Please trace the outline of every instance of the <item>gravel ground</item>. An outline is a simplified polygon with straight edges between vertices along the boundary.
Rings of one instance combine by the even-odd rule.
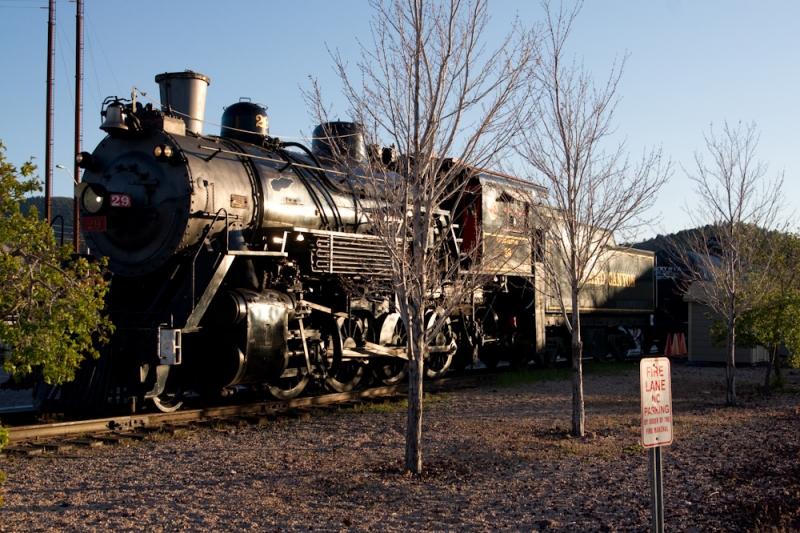
[[[225,425],[191,430],[127,447],[113,446],[32,457],[8,456],[0,465],[7,475],[5,507],[0,508],[0,531],[242,531],[263,532],[304,531],[513,531],[564,532],[587,531],[650,531],[649,454],[640,447],[638,365],[621,372],[585,375],[587,438],[569,438],[571,383],[562,380],[503,387],[491,386],[429,398],[424,416],[424,474],[416,478],[402,472],[405,410],[397,408],[333,412],[257,425]],[[800,372],[789,374],[789,390],[766,398],[756,391],[765,370],[745,367],[737,372],[740,406],[724,407],[724,368],[672,365],[675,443],[663,449],[666,529],[670,531],[758,531],[771,532],[800,531]]]

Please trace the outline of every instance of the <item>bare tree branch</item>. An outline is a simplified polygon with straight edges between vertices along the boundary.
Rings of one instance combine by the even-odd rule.
[[[545,50],[535,77],[542,91],[534,103],[535,126],[523,131],[517,150],[549,193],[549,202],[537,204],[535,229],[547,235],[548,242],[543,267],[551,280],[566,276],[565,287],[552,281],[546,288],[559,304],[572,338],[573,384],[573,434],[583,436],[584,420],[579,299],[581,293],[602,265],[611,260],[616,244],[613,235],[625,232],[632,233],[649,222],[645,215],[655,201],[657,192],[669,177],[671,164],[663,161],[659,150],[645,151],[638,162],[631,162],[625,144],[620,144],[611,151],[605,151],[605,143],[614,132],[612,127],[618,100],[617,93],[625,62],[613,67],[604,86],[598,87],[583,65],[565,62],[565,46],[582,3],[567,11],[562,5],[555,12],[547,1],[542,3],[546,15]]]
[[[449,317],[475,286],[486,281],[487,272],[463,273],[459,261],[448,260],[441,247],[454,228],[450,213],[440,207],[458,204],[469,174],[479,168],[490,168],[499,160],[526,119],[521,110],[529,109],[533,93],[530,78],[539,53],[536,35],[516,21],[498,49],[487,52],[481,40],[489,20],[487,0],[369,0],[376,13],[371,23],[371,42],[361,44],[361,58],[355,67],[360,78],[357,82],[346,62],[337,52],[331,53],[353,120],[363,125],[367,145],[394,147],[400,156],[387,168],[373,162],[360,162],[361,170],[352,168],[363,193],[362,205],[372,232],[382,239],[392,266],[392,286],[397,307],[407,329],[410,382],[406,466],[414,474],[421,470],[421,402],[423,363],[428,355],[428,341],[447,331]],[[317,85],[305,95],[320,123],[330,122]],[[474,260],[479,250],[462,250],[462,261]]]
[[[785,231],[789,224],[783,216],[782,173],[772,180],[766,180],[767,165],[756,159],[758,136],[755,124],[731,126],[726,122],[721,133],[715,133],[713,125],[704,139],[711,162],[707,164],[702,154],[696,151],[694,172],[683,169],[693,183],[697,204],[687,211],[698,230],[685,249],[676,249],[680,262],[692,267],[686,282],[690,297],[708,306],[716,317],[727,326],[727,403],[736,404],[735,375],[735,332],[737,319],[744,313],[757,307],[768,291],[778,240],[768,238],[771,231]]]

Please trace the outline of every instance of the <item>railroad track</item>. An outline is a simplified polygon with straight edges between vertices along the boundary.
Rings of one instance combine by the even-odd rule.
[[[407,396],[408,384],[397,385],[350,392],[304,397],[286,401],[265,401],[246,404],[181,410],[171,413],[151,413],[124,415],[94,419],[8,427],[10,444],[2,451],[10,453],[36,453],[48,449],[57,449],[67,444],[99,445],[104,443],[125,442],[146,438],[154,430],[194,423],[206,423],[229,418],[250,419],[302,412],[311,408],[351,404],[382,399],[401,399]],[[477,385],[489,381],[494,375],[483,374],[442,379],[425,383],[425,393]]]

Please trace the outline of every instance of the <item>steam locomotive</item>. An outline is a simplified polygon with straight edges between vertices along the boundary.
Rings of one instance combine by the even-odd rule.
[[[162,107],[114,97],[105,101],[101,112],[106,136],[93,152],[77,155],[84,176],[76,190],[86,242],[95,256],[107,258],[112,278],[107,307],[117,330],[97,361],[87,361],[74,382],[57,388],[38,384],[34,397],[42,409],[121,404],[134,409],[147,399],[163,412],[179,408],[186,394],[225,395],[244,390],[266,391],[280,400],[295,397],[312,381],[335,391],[348,391],[369,379],[389,385],[403,380],[407,366],[404,325],[394,307],[389,279],[390,267],[383,243],[372,233],[365,212],[382,200],[363,197],[346,169],[336,167],[333,149],[342,149],[353,162],[391,165],[393,152],[367,147],[356,124],[335,122],[316,129],[311,148],[269,136],[266,108],[244,99],[224,109],[219,136],[201,135],[208,76],[189,71],[157,75]],[[554,299],[543,296],[545,285],[561,282],[542,274],[531,239],[513,220],[528,211],[530,199],[544,200],[547,191],[522,180],[477,168],[464,171],[465,200],[441,207],[442,217],[454,231],[435,234],[436,241],[451,240],[451,254],[491,239],[507,243],[508,256],[503,264],[481,264],[495,274],[484,288],[475,291],[431,343],[424,370],[429,378],[441,377],[452,367],[463,367],[481,360],[489,367],[504,359],[520,364],[534,359],[545,365],[568,356],[565,317]],[[647,337],[654,307],[653,253],[628,250],[616,254],[598,274],[582,300],[585,350],[598,359],[634,349],[646,350],[653,340]]]

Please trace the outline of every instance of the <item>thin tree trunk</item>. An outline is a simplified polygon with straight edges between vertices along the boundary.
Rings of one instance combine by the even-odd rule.
[[[578,437],[583,437],[585,429],[585,417],[582,372],[582,343],[580,333],[580,320],[578,310],[578,294],[573,291],[572,300],[572,314],[571,318],[572,328],[572,339],[571,343],[572,363],[572,379],[573,398],[572,421],[572,435]]]
[[[782,380],[782,374],[780,361],[778,352],[779,348],[776,346],[774,355],[773,366],[772,366],[774,374],[776,380]]]
[[[727,341],[728,353],[726,369],[727,384],[726,403],[729,405],[736,405],[737,401],[736,398],[735,375],[735,323],[732,311],[731,311],[728,323],[728,332]]]
[[[771,381],[772,371],[773,367],[776,363],[778,349],[778,345],[773,345],[775,346],[770,347],[768,361],[766,367],[766,371],[764,383],[764,395],[771,395]]]
[[[421,451],[422,431],[423,364],[426,346],[423,332],[420,326],[422,319],[418,317],[413,317],[409,328],[412,332],[409,336],[409,366],[408,375],[409,379],[405,465],[406,470],[414,474],[420,474],[422,470],[422,455]]]
[[[422,308],[422,300],[415,300],[420,308],[413,309],[414,313],[409,322],[409,348],[412,352],[409,358],[409,378],[406,446],[406,469],[413,474],[420,474],[422,470],[422,456],[421,452],[422,426],[423,363],[425,351],[424,312]],[[420,99],[421,89],[420,64],[422,57],[423,46],[422,39],[423,29],[421,25],[423,20],[422,4],[414,4],[411,15],[415,19],[414,28],[416,30],[415,53],[413,60],[413,120],[412,155],[416,157],[421,156],[421,124]],[[419,204],[414,206],[412,253],[412,265],[418,267],[424,263],[425,245],[421,237],[421,226],[422,218]],[[418,188],[421,183],[419,168],[415,166],[411,175],[406,177]],[[423,275],[424,269],[412,268],[413,271]],[[425,289],[427,286],[422,278],[420,282]]]

